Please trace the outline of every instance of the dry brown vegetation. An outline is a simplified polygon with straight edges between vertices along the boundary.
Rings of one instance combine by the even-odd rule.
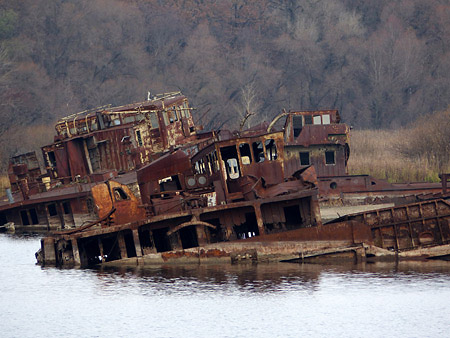
[[[435,182],[439,181],[439,173],[450,172],[450,110],[430,115],[416,122],[408,128],[397,130],[353,130],[351,134],[351,153],[348,166],[350,174],[368,174],[377,178],[386,179],[391,182],[415,182],[422,181]]]

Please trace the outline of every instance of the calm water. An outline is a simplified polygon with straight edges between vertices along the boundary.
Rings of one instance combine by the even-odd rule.
[[[35,265],[34,253],[39,246],[39,237],[22,237],[0,234],[0,337],[390,337],[450,337],[450,262],[437,262],[398,264],[379,264],[332,266],[309,264],[211,265],[160,266],[143,269],[110,270],[41,268]]]

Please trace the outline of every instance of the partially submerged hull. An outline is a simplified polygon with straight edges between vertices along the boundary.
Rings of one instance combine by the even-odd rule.
[[[349,215],[326,224],[305,222],[292,223],[286,228],[287,215],[286,210],[291,211],[298,206],[300,219],[305,217],[305,205],[311,208],[313,195],[310,190],[298,193],[261,200],[257,203],[244,201],[228,205],[209,207],[153,217],[144,221],[106,227],[97,227],[69,234],[56,234],[43,239],[39,260],[44,265],[87,266],[99,264],[108,265],[136,265],[182,263],[212,263],[263,262],[333,260],[349,260],[353,261],[444,258],[450,257],[450,205],[447,200],[440,199]],[[249,231],[248,224],[237,225],[240,213],[254,208],[255,214],[264,209],[256,219],[257,233],[247,231],[247,236],[237,228],[245,225]],[[280,220],[280,229],[274,230],[273,215],[280,215],[276,208],[282,208],[285,218]],[[227,238],[216,237],[219,230],[224,234],[229,233]],[[273,211],[268,217],[267,208]],[[211,220],[219,218],[219,223]]]

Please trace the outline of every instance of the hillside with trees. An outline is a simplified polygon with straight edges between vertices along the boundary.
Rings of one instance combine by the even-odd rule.
[[[198,110],[193,115],[207,128],[236,128],[246,110],[256,112],[250,123],[270,119],[282,110],[338,108],[345,122],[357,128],[397,128],[407,125],[422,116],[447,109],[450,95],[450,7],[448,0],[399,0],[395,1],[333,0],[247,0],[132,0],[0,0],[0,97],[1,107],[0,142],[1,170],[10,155],[30,150],[52,141],[53,123],[60,117],[105,104],[119,105],[147,99],[147,91],[155,93],[181,90]]]

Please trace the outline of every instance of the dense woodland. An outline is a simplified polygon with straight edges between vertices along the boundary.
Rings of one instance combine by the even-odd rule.
[[[0,101],[1,107],[0,146],[1,170],[9,156],[26,151],[52,141],[54,121],[63,116],[105,104],[119,105],[147,99],[147,91],[155,93],[181,90],[198,110],[193,115],[207,128],[235,128],[246,111],[256,112],[251,123],[270,119],[282,110],[338,108],[345,122],[359,128],[399,128],[429,113],[448,109],[450,93],[450,4],[448,0],[268,0],[126,0],[0,0]]]

